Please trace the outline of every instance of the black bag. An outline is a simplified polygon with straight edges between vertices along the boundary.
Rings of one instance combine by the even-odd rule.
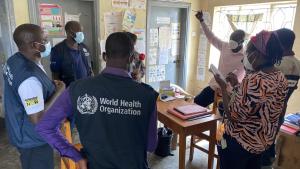
[[[155,154],[162,157],[171,156],[173,156],[174,155],[170,153],[171,151],[171,141],[173,134],[172,130],[171,130],[167,128],[163,127],[158,129],[158,143],[157,147],[155,151]]]

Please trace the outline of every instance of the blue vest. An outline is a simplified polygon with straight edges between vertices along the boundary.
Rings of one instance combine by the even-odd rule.
[[[15,146],[19,148],[29,148],[36,147],[47,143],[38,135],[38,133],[34,130],[35,125],[29,121],[29,118],[22,103],[21,99],[18,93],[18,89],[21,83],[28,78],[34,76],[41,82],[43,90],[44,101],[46,102],[55,91],[55,86],[52,82],[47,76],[45,72],[33,62],[29,60],[23,55],[19,52],[9,58],[4,68],[4,104],[5,118],[6,126],[11,143]]]
[[[69,89],[75,116],[75,121],[80,137],[81,142],[83,146],[83,151],[88,159],[89,169],[147,169],[147,156],[148,130],[150,118],[154,110],[158,94],[148,85],[138,83],[129,78],[120,77],[108,74],[101,74],[96,77],[84,80],[79,80],[71,84]]]

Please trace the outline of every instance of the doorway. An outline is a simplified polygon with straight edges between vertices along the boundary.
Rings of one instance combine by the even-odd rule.
[[[160,88],[159,87],[159,82],[165,80],[170,80],[171,83],[176,84],[184,88],[186,87],[186,71],[187,41],[187,33],[189,29],[189,19],[190,5],[189,3],[173,2],[164,2],[154,1],[148,0],[147,25],[147,59],[146,66],[147,64],[146,75],[146,82],[156,89]]]
[[[100,51],[98,43],[99,31],[99,0],[41,0],[30,0],[29,3],[30,14],[30,18],[31,22],[40,25],[41,21],[39,16],[40,14],[39,10],[40,4],[46,4],[57,5],[61,8],[62,21],[63,25],[60,26],[64,27],[67,18],[74,18],[71,20],[78,20],[83,28],[83,30],[85,37],[84,43],[86,44],[90,51],[90,58],[89,58],[92,62],[92,68],[95,74],[98,74],[99,70],[99,56]],[[53,47],[57,42],[64,40],[65,36],[65,33],[63,28],[63,33],[56,35],[49,35],[48,37]],[[51,73],[49,65],[50,65],[50,57],[43,59],[43,64],[48,75],[51,77]]]

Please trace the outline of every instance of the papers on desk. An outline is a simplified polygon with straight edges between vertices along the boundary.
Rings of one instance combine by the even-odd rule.
[[[211,111],[210,111],[207,109],[198,105],[192,104],[189,105],[181,106],[169,109],[168,108],[168,113],[169,113],[183,120],[192,120],[206,117],[211,115]]]

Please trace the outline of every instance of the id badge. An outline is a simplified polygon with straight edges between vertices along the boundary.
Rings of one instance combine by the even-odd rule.
[[[217,128],[216,139],[217,141],[221,141],[222,137],[223,139],[223,133],[224,135],[225,131],[224,123],[220,123],[222,124],[219,124]]]
[[[222,149],[226,149],[227,147],[227,143],[225,138],[224,140],[223,136],[221,140],[221,145]]]

